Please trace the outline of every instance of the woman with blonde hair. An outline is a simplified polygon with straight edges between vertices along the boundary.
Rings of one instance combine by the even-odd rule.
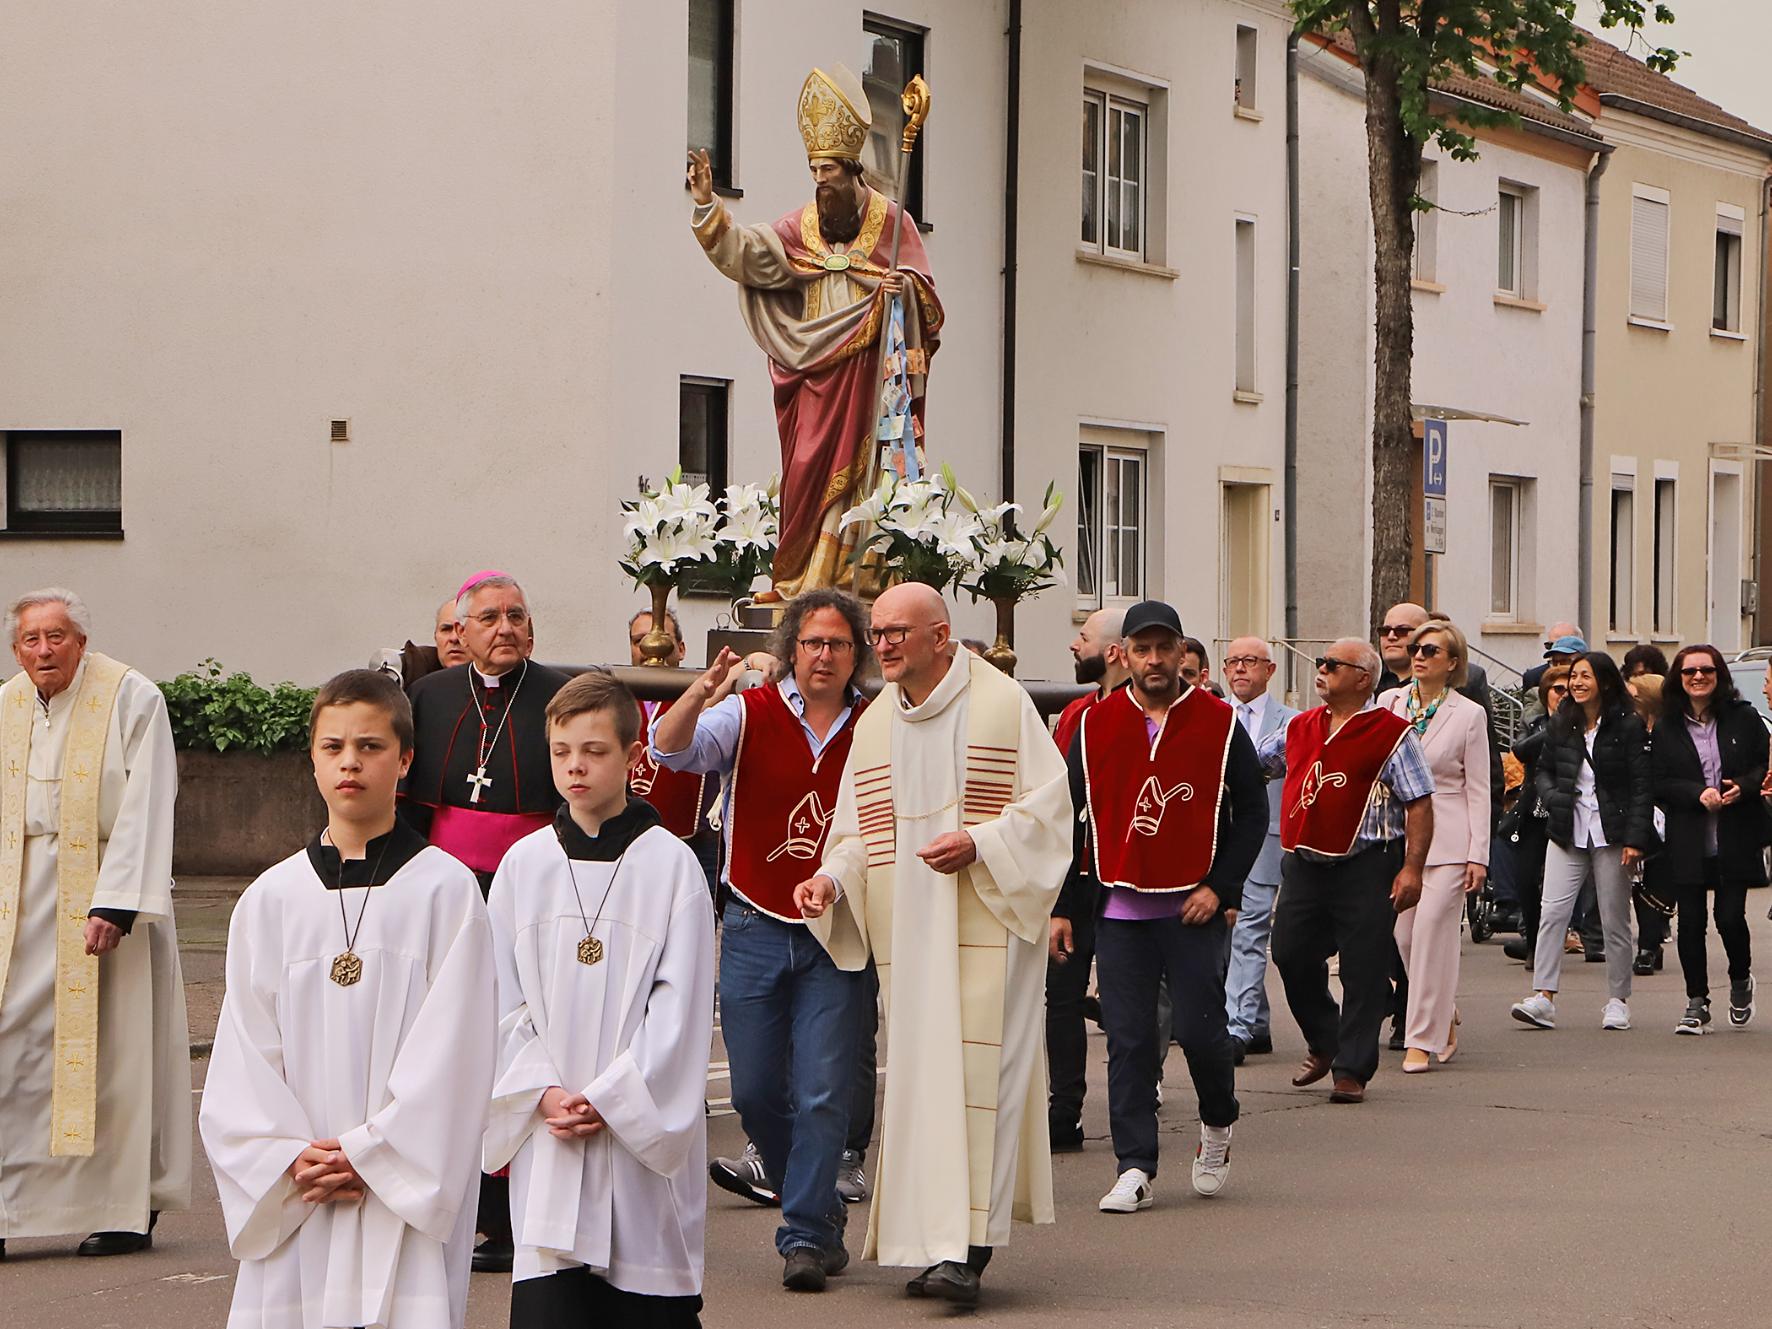
[[[1450,621],[1428,620],[1409,637],[1410,682],[1385,694],[1379,703],[1405,718],[1415,729],[1434,776],[1434,826],[1419,903],[1398,915],[1394,934],[1409,978],[1403,1071],[1413,1073],[1429,1070],[1435,1055],[1444,1064],[1456,1051],[1456,999],[1460,959],[1460,930],[1467,895],[1481,890],[1487,877],[1491,827],[1491,757],[1485,708],[1456,691],[1468,675],[1469,651],[1465,635]]]

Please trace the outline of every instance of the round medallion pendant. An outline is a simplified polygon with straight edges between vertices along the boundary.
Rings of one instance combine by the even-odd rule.
[[[603,947],[601,941],[593,936],[588,935],[577,944],[577,958],[580,963],[587,965],[596,965],[603,957]]]
[[[330,978],[336,985],[348,987],[359,982],[362,975],[362,960],[352,952],[348,951],[335,957],[331,965]]]
[[[851,256],[846,252],[831,252],[824,257],[822,265],[825,270],[831,272],[840,272],[848,270],[851,266]]]

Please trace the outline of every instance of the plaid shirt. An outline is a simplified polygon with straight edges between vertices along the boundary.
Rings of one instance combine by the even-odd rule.
[[[1374,786],[1351,854],[1371,847],[1404,839],[1406,804],[1435,793],[1432,772],[1415,731],[1410,727],[1382,770]],[[1264,771],[1271,780],[1285,777],[1287,724],[1277,729],[1259,744],[1258,755]],[[1330,857],[1301,849],[1310,858],[1325,859]],[[1367,710],[1376,704],[1369,700]]]

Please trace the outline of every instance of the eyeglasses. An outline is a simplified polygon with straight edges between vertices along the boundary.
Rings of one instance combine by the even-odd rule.
[[[817,656],[828,650],[834,656],[842,656],[850,654],[854,650],[855,642],[850,639],[836,639],[811,637],[797,639],[797,646],[807,654]]]
[[[1358,669],[1364,672],[1368,672],[1365,666],[1352,662],[1326,657],[1315,657],[1315,666],[1320,671],[1333,673],[1343,668]]]
[[[1683,678],[1705,677],[1714,676],[1717,672],[1715,666],[1706,665],[1704,666],[1692,666],[1682,667],[1679,672]]]
[[[506,610],[488,609],[471,616],[478,625],[486,629],[495,629],[501,618],[507,621],[514,627],[521,628],[529,621],[529,615],[524,607],[516,606]]]
[[[1399,625],[1385,624],[1379,630],[1379,635],[1386,638],[1399,637],[1406,637],[1414,629],[1407,625]]]
[[[1419,642],[1410,644],[1407,649],[1409,656],[1413,658],[1433,659],[1442,653],[1442,647],[1436,643]]]
[[[868,634],[869,640],[873,645],[877,646],[883,643],[895,646],[902,644],[914,628],[907,626],[885,628],[870,628]]]
[[[1223,664],[1228,668],[1253,668],[1257,666],[1272,663],[1271,661],[1262,657],[1248,656],[1233,656],[1224,658]]]

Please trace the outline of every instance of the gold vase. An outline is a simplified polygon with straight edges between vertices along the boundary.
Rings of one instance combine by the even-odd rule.
[[[674,640],[667,631],[667,602],[671,587],[669,583],[656,583],[650,586],[652,601],[650,630],[641,638],[640,647],[643,666],[668,667],[675,645]]]
[[[1016,600],[1008,597],[991,597],[996,611],[996,637],[994,643],[982,654],[985,660],[1009,676],[1014,677],[1017,657],[1011,643],[1014,631],[1014,615]]]

